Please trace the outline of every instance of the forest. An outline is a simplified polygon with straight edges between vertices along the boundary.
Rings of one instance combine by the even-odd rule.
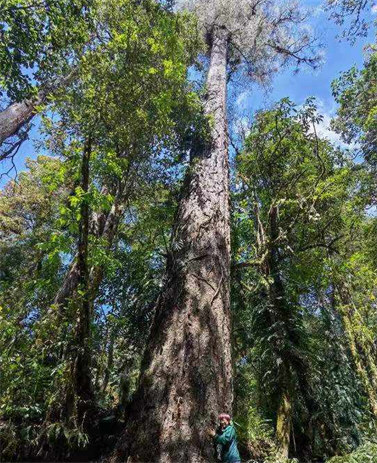
[[[242,463],[377,463],[377,3],[367,0],[0,0],[0,462],[202,463],[233,460],[217,454],[211,430],[217,428],[219,414],[230,414]],[[329,113],[318,97],[326,93],[333,108]]]

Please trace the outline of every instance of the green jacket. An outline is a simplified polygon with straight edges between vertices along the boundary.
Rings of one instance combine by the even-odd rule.
[[[222,462],[226,462],[230,463],[240,462],[240,455],[237,447],[236,432],[234,426],[231,424],[226,427],[224,430],[218,429],[216,434],[214,438],[215,444],[221,444],[221,456]]]

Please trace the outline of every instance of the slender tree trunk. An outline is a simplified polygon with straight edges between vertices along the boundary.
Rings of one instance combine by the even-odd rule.
[[[365,391],[368,397],[370,409],[374,417],[377,417],[377,395],[376,390],[373,385],[369,377],[367,369],[365,364],[362,360],[359,352],[357,348],[357,343],[351,326],[352,322],[347,315],[343,315],[342,318],[345,329],[347,335],[349,346],[351,353],[356,369],[356,371],[363,385]]]
[[[90,227],[95,236],[106,238],[108,250],[111,248],[116,232],[117,228],[122,216],[124,209],[124,188],[119,187],[115,197],[114,203],[108,213],[92,214]],[[59,306],[64,306],[77,288],[79,280],[79,269],[77,255],[73,260],[54,299],[54,305]],[[90,268],[89,276],[91,299],[95,298],[99,286],[102,280],[103,274],[103,269],[98,266]]]
[[[114,357],[114,344],[116,335],[116,331],[112,331],[110,335],[108,346],[108,350],[107,361],[106,365],[103,379],[102,386],[101,385],[102,392],[105,392],[110,378],[110,373],[113,365]]]
[[[76,325],[72,366],[72,375],[74,391],[75,396],[78,401],[78,414],[80,421],[85,413],[92,405],[93,395],[91,376],[91,318],[89,284],[88,251],[89,233],[89,205],[86,197],[82,202],[80,212],[78,251],[77,259],[78,279],[78,295],[76,292],[76,299],[78,303],[78,316]],[[88,193],[89,187],[89,166],[91,151],[91,143],[89,139],[84,148],[81,173],[81,186],[84,194]]]
[[[143,362],[139,389],[128,411],[128,426],[114,459],[129,462],[188,462],[196,463],[212,461],[213,455],[213,445],[206,432],[209,426],[214,427],[219,411],[232,412],[232,371],[230,337],[230,315],[229,300],[230,256],[229,183],[226,112],[226,77],[228,34],[225,29],[217,28],[212,33],[211,57],[207,80],[206,114],[211,115],[213,123],[210,142],[204,146],[198,146],[192,160],[190,171],[187,175],[173,231],[172,254],[168,257],[164,288],[158,302]]]
[[[289,359],[293,357],[286,347],[280,347],[286,345],[297,344],[297,340],[294,333],[291,328],[292,321],[287,302],[284,285],[280,273],[280,259],[277,240],[279,236],[278,215],[278,209],[276,205],[271,205],[269,216],[269,250],[266,261],[266,277],[271,280],[269,288],[269,302],[271,306],[271,323],[276,326],[279,331],[278,336],[280,342],[275,348],[276,357],[283,361],[280,368],[279,381],[280,397],[277,411],[276,430],[276,436],[280,456],[288,459],[292,426],[292,414],[293,410],[292,397],[292,365]]]
[[[89,422],[87,413],[93,406],[93,391],[91,375],[91,320],[89,283],[88,253],[90,217],[90,210],[87,198],[83,198],[80,208],[80,214],[77,255],[74,266],[75,270],[75,284],[72,288],[71,301],[67,300],[70,317],[69,322],[73,322],[74,329],[64,354],[69,366],[69,380],[65,382],[63,399],[59,402],[53,403],[47,415],[47,421],[61,420],[76,426],[82,426],[85,430]],[[84,146],[81,167],[81,176],[80,185],[84,194],[89,192],[89,183],[91,147],[91,141],[87,140]]]

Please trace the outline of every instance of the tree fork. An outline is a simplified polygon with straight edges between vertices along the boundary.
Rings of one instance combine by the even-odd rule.
[[[174,463],[181,461],[196,463],[212,461],[213,455],[213,444],[206,434],[206,427],[215,425],[217,414],[222,411],[231,412],[233,399],[229,299],[230,259],[229,178],[226,111],[226,78],[227,54],[229,35],[226,29],[217,27],[213,30],[212,35],[205,107],[205,113],[212,118],[210,142],[196,146],[191,159],[191,166],[186,178],[172,236],[172,253],[168,258],[163,290],[158,301],[143,362],[139,388],[127,412],[128,426],[112,461]]]

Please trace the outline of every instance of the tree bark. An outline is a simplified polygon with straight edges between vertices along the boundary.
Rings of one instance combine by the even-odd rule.
[[[292,405],[290,397],[287,388],[282,391],[280,402],[277,413],[276,436],[279,446],[279,455],[283,458],[287,459],[289,455],[290,439],[291,434],[292,414]]]
[[[0,112],[0,145],[8,138],[14,135],[33,118],[36,113],[36,107],[45,102],[46,96],[45,92],[40,91],[35,99],[23,100],[23,101],[10,104],[6,109]]]
[[[73,70],[65,76],[56,79],[55,82],[50,82],[42,87],[34,98],[25,99],[19,102],[12,103],[4,110],[0,112],[0,146],[9,138],[17,134],[38,112],[37,107],[46,103],[48,96],[54,93],[58,89],[65,85],[69,84],[76,72],[76,69]],[[1,156],[0,154],[0,161],[5,159],[10,155],[6,153]]]
[[[206,432],[209,426],[214,427],[219,412],[231,412],[233,399],[229,301],[230,259],[229,179],[226,110],[226,78],[228,34],[224,28],[215,28],[212,37],[205,106],[205,111],[212,119],[210,142],[197,146],[192,156],[190,169],[186,177],[173,231],[171,253],[168,257],[163,291],[157,303],[155,314],[143,362],[139,388],[128,411],[128,426],[114,457],[113,461],[175,463],[179,461],[198,463],[211,461],[213,457],[213,445]]]

